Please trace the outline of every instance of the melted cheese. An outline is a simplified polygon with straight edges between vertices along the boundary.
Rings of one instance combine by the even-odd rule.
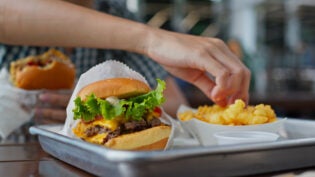
[[[93,143],[99,144],[103,144],[104,140],[108,134],[109,133],[101,133],[103,134],[98,134],[94,136],[86,138],[84,139],[87,141]]]
[[[114,120],[99,119],[95,120],[91,123],[93,127],[97,125],[98,125],[111,129],[113,131],[117,129],[119,125],[119,121],[115,119],[116,120]]]
[[[108,128],[113,131],[117,129],[119,126],[119,120],[116,119],[114,120],[97,119],[90,123],[85,123],[81,121],[77,124],[75,128],[73,128],[73,133],[77,136],[89,142],[100,144],[102,143],[104,138],[106,137],[108,133],[104,133],[95,135],[91,137],[87,137],[85,133],[86,130],[97,125],[99,125]]]

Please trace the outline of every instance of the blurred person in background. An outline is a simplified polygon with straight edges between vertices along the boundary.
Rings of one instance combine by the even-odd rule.
[[[165,111],[174,116],[179,105],[188,103],[173,78],[166,71],[175,76],[195,85],[204,92],[206,96],[218,104],[224,106],[233,102],[238,98],[248,101],[248,90],[250,78],[250,72],[228,48],[221,40],[175,33],[154,28],[132,21],[117,17],[116,16],[138,20],[127,10],[125,0],[91,1],[72,1],[81,6],[58,0],[1,0],[0,23],[0,42],[5,43],[0,46],[0,60],[3,66],[16,59],[45,52],[49,47],[42,46],[59,46],[64,48],[58,48],[70,56],[76,66],[78,76],[93,66],[107,59],[114,59],[122,62],[143,75],[154,89],[156,78],[166,79],[167,88],[165,94],[167,101],[164,105]],[[38,97],[40,101],[52,105],[48,108],[37,106],[35,120],[41,120],[37,123],[63,123],[66,117],[65,108],[71,95],[49,92],[45,92]],[[214,76],[215,81],[208,77],[208,73]]]

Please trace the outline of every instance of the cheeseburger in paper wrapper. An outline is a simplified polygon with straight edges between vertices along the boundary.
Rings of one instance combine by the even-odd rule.
[[[145,146],[145,148],[140,147],[129,147],[125,148],[124,146],[133,146],[133,144],[139,140],[142,141],[159,141],[158,137],[162,135],[166,131],[150,131],[140,134],[138,133],[143,131],[147,131],[147,129],[133,132],[133,131],[129,134],[139,134],[136,136],[125,138],[127,140],[117,140],[113,142],[108,147],[108,141],[112,141],[112,139],[107,141],[108,135],[106,133],[106,139],[105,143],[99,143],[98,139],[105,137],[98,137],[104,132],[109,131],[101,126],[105,124],[98,124],[98,128],[93,128],[93,131],[91,131],[91,126],[87,131],[86,125],[90,125],[94,124],[98,120],[102,120],[104,116],[98,119],[93,116],[93,120],[86,122],[82,119],[73,119],[76,117],[74,109],[79,110],[75,107],[78,102],[77,100],[78,94],[82,94],[83,88],[88,88],[85,86],[89,86],[97,82],[103,82],[100,80],[113,80],[119,78],[127,78],[132,80],[136,80],[149,87],[147,82],[145,78],[140,74],[134,71],[125,65],[121,63],[116,61],[111,60],[97,65],[92,68],[85,73],[81,75],[78,81],[67,107],[67,116],[65,124],[63,129],[61,133],[68,136],[76,138],[86,139],[78,136],[78,131],[86,133],[88,130],[87,136],[93,135],[93,139],[89,139],[91,143],[97,142],[94,144],[102,144],[106,147],[123,150],[161,150],[156,148],[149,144],[142,144],[141,146]],[[175,131],[173,124],[174,120],[165,113],[161,107],[158,107],[160,113],[158,118],[160,123],[159,126],[156,126],[150,123],[151,128],[147,128],[150,129],[154,129],[155,127],[160,127],[168,129],[167,138],[164,138],[165,144],[162,149],[168,149],[172,145],[171,141]],[[115,135],[115,132],[110,132],[114,139],[120,139],[117,137],[125,137],[127,134]],[[158,90],[159,86],[154,90],[156,88],[150,88],[154,91]],[[125,84],[127,88],[131,84]],[[158,81],[158,86],[159,84],[164,81]],[[126,128],[126,124],[123,124],[125,130]],[[94,95],[90,96],[94,98]],[[110,103],[113,105],[116,103]],[[148,121],[147,117],[145,120]],[[119,90],[122,88],[120,86]],[[150,124],[147,122],[148,126]],[[128,114],[124,114],[124,116]],[[134,145],[139,146],[141,145]]]

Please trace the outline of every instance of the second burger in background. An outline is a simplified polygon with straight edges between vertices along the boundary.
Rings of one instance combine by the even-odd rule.
[[[156,89],[151,91],[148,85],[139,80],[127,78],[113,78],[111,79],[101,80],[88,85],[80,90],[75,101],[75,108],[73,109],[74,115],[74,119],[80,119],[72,132],[78,137],[86,141],[97,144],[103,145],[109,148],[124,150],[160,150],[165,148],[171,131],[171,127],[161,122],[160,119],[162,111],[159,107],[165,100],[163,93],[165,86],[165,82],[158,79],[158,84]]]
[[[69,58],[61,52],[55,49],[51,49],[48,51],[40,55],[23,58],[11,63],[10,68],[10,74],[11,80],[14,86],[24,89],[28,90],[45,89],[53,90],[58,89],[72,89],[74,85],[75,77],[75,68],[73,64]]]

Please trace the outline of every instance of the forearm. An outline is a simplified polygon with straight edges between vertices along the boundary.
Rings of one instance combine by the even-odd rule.
[[[146,44],[145,37],[150,28],[142,24],[115,17],[86,8],[68,3],[63,1],[53,0],[1,0],[0,9],[0,42],[9,44],[24,45],[51,46],[76,47],[82,47],[119,49],[142,53]]]

